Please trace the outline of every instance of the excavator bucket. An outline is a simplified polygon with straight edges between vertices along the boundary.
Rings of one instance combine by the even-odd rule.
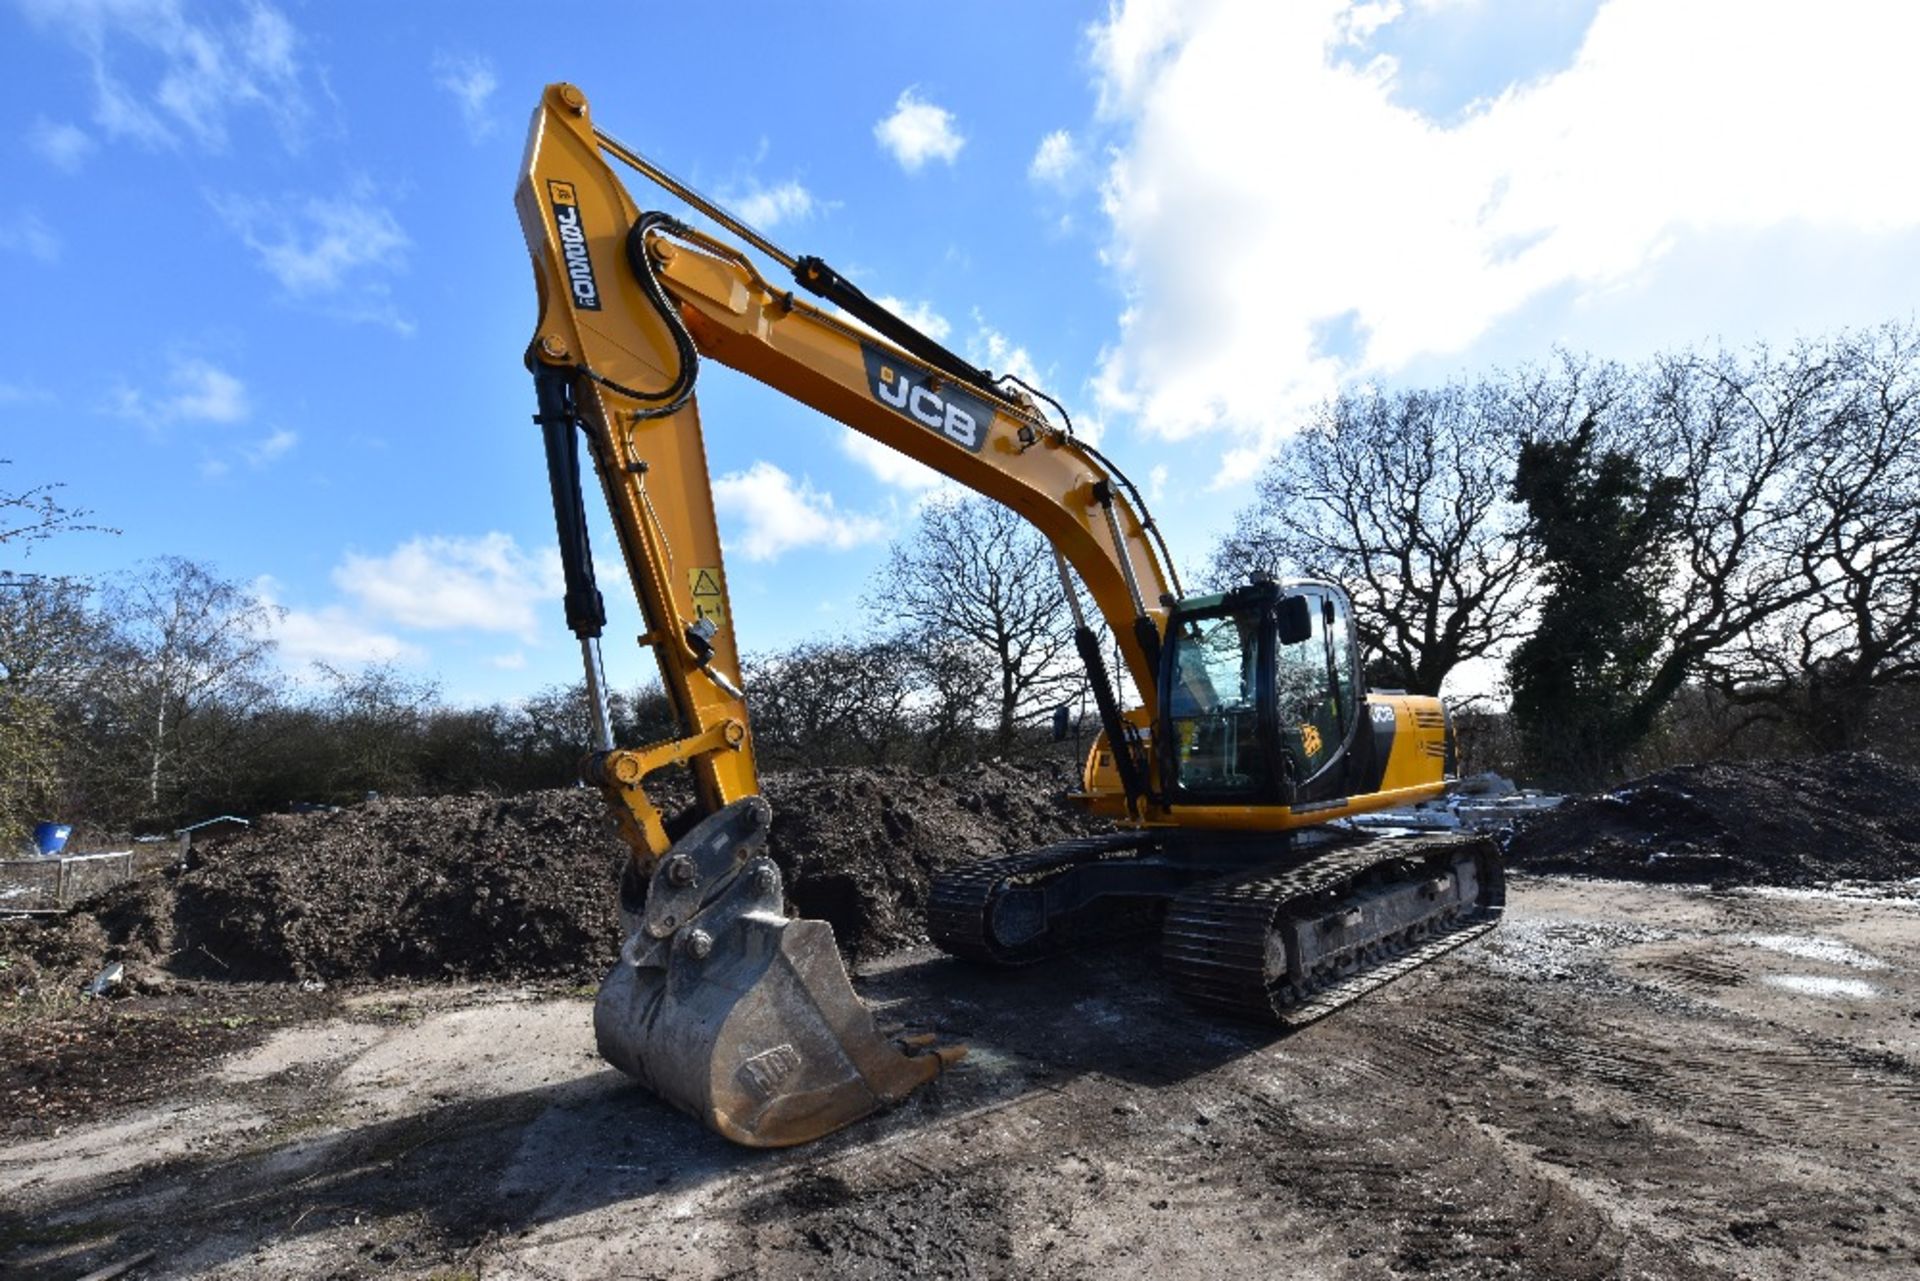
[[[627,936],[619,959],[603,983],[595,1007],[596,1035],[601,1056],[669,1102],[734,1142],[757,1147],[789,1146],[823,1136],[902,1099],[966,1053],[963,1047],[922,1048],[918,1040],[888,1039],[854,992],[826,922],[788,918],[779,868],[762,854],[771,816],[767,802],[756,796],[734,802],[700,822],[655,865],[643,903],[621,902]]]

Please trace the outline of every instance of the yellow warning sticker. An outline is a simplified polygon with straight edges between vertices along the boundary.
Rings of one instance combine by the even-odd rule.
[[[719,567],[691,568],[687,572],[696,621],[703,618],[712,619],[717,628],[726,626],[722,572]]]

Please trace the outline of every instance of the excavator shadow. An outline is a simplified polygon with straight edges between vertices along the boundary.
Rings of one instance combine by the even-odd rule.
[[[1273,1030],[1219,1022],[1183,1006],[1157,974],[1150,945],[1108,947],[1025,970],[987,971],[923,949],[864,967],[855,982],[882,1022],[969,1044],[970,1056],[900,1106],[813,1144],[777,1152],[737,1148],[607,1068],[579,1069],[579,1046],[556,1080],[534,1088],[432,1103],[361,1125],[311,1127],[286,1117],[246,1143],[216,1132],[183,1155],[63,1181],[57,1195],[33,1197],[31,1210],[0,1212],[0,1272],[23,1278],[68,1276],[152,1248],[163,1266],[197,1272],[264,1252],[339,1248],[343,1238],[377,1264],[426,1266],[581,1228],[570,1222],[606,1209],[670,1215],[719,1195],[763,1200],[791,1184],[867,1160],[946,1161],[954,1134],[992,1121],[993,1113],[1031,1103],[1072,1107],[1075,1081],[1097,1075],[1123,1093],[1148,1092],[1254,1052],[1277,1039]]]
[[[1149,938],[1071,953],[1028,968],[996,969],[950,959],[926,949],[904,954],[858,970],[857,985],[883,1025],[895,1022],[969,1045],[969,1057],[941,1079],[947,1096],[1000,1096],[1026,1078],[1057,1083],[1089,1072],[1148,1088],[1178,1082],[1271,1044],[1283,1034],[1275,1029],[1221,1018],[1192,1009],[1171,989],[1155,962],[1155,940]]]

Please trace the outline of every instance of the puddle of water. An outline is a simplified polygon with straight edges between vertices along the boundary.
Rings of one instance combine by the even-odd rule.
[[[1879,989],[1863,980],[1807,975],[1767,975],[1762,977],[1763,983],[1805,995],[1820,997],[1852,999],[1871,999],[1879,996]]]
[[[1886,962],[1840,941],[1810,936],[1783,934],[1751,934],[1738,937],[1737,941],[1746,945],[1780,953],[1800,959],[1826,963],[1864,970],[1880,970],[1888,968]]]
[[[1073,1010],[1076,1019],[1085,1023],[1106,1027],[1120,1026],[1127,1021],[1127,1013],[1103,998],[1090,998],[1075,1003]]]
[[[1028,1061],[984,1045],[969,1042],[967,1055],[963,1062],[969,1071],[988,1078],[998,1078],[1015,1074],[1024,1075]]]
[[[1911,908],[1920,908],[1920,877],[1899,881],[1877,882],[1859,882],[1839,881],[1811,887],[1754,886],[1732,890],[1735,895],[1795,900],[1868,900]]]

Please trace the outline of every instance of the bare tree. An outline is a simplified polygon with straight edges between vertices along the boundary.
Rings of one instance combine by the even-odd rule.
[[[9,545],[23,558],[30,555],[34,544],[64,532],[92,531],[112,533],[116,531],[88,523],[89,511],[64,506],[58,499],[56,492],[65,486],[58,483],[47,483],[20,490],[0,489],[0,545]],[[16,569],[0,569],[0,583],[33,576]],[[11,465],[11,460],[0,458],[0,466]]]
[[[1071,697],[1084,681],[1072,643],[1072,622],[1049,545],[1031,526],[1010,510],[983,498],[936,502],[923,509],[914,532],[894,544],[866,603],[885,631],[903,627],[918,637],[920,648],[943,647],[949,659],[964,654],[991,676],[994,742],[1002,749],[1012,746],[1019,727],[1050,715],[1053,707]]]
[[[838,642],[805,642],[783,653],[752,657],[747,664],[747,678],[757,751],[769,764],[781,766],[857,763],[874,765],[897,755],[909,736],[908,704],[912,693],[913,666],[903,641],[886,639],[860,643]]]
[[[1621,372],[1563,357],[1558,369],[1429,390],[1351,392],[1324,406],[1310,425],[1282,443],[1258,479],[1257,497],[1213,556],[1211,578],[1221,588],[1245,582],[1252,571],[1329,579],[1344,586],[1353,598],[1358,632],[1374,660],[1377,680],[1434,695],[1458,663],[1494,653],[1523,634],[1531,590],[1532,551],[1510,489],[1521,438],[1566,434],[1583,413],[1605,408],[1620,396]]]
[[[61,727],[60,701],[70,694],[79,673],[94,655],[98,629],[88,602],[90,588],[80,580],[31,574],[18,567],[38,543],[61,533],[105,529],[86,523],[87,511],[64,506],[57,498],[58,484],[43,484],[22,490],[0,489],[0,546],[8,549],[8,564],[0,567],[0,839],[10,840],[53,802],[59,783],[58,759],[66,739]]]
[[[125,737],[138,753],[149,812],[160,812],[164,795],[178,795],[202,774],[221,768],[220,747],[233,719],[262,704],[273,691],[267,663],[274,645],[270,630],[276,611],[239,585],[218,577],[209,566],[177,557],[163,557],[108,588],[105,609],[118,634],[117,674],[105,695]]]
[[[585,681],[576,681],[568,685],[550,685],[519,702],[512,710],[513,734],[522,757],[547,763],[542,767],[555,775],[553,785],[577,780],[580,759],[593,742],[595,712]],[[677,735],[672,709],[664,691],[658,683],[649,683],[630,691],[611,690],[608,694],[608,707],[614,739],[621,746],[639,746]]]
[[[977,651],[969,644],[957,643],[924,630],[904,636],[899,643],[909,662],[914,689],[911,715],[917,759],[921,766],[936,773],[978,759],[988,734],[982,728],[989,723],[999,683],[993,668],[978,661]]]
[[[84,580],[68,577],[36,577],[0,586],[0,689],[21,696],[57,701],[71,696],[99,661],[103,642],[103,621],[91,605],[92,587]]]
[[[18,577],[0,584],[0,838],[10,842],[39,814],[50,812],[59,790],[60,757],[68,737],[61,731],[62,712],[99,660],[103,627],[90,605],[91,589],[80,580],[48,577]]]
[[[1784,362],[1759,361],[1750,369],[1720,365],[1717,376],[1745,402],[1769,407],[1768,419],[1800,418],[1790,474],[1767,505],[1787,510],[1750,523],[1777,540],[1772,559],[1724,597],[1748,614],[1756,613],[1755,587],[1770,591],[1777,604],[1699,662],[1706,681],[1757,718],[1788,721],[1812,744],[1826,751],[1855,747],[1864,739],[1878,693],[1891,685],[1920,680],[1920,333],[1911,325],[1891,325],[1796,349]]]
[[[352,796],[369,792],[402,792],[418,786],[421,750],[431,715],[439,707],[440,687],[434,679],[409,676],[390,663],[371,664],[353,671],[315,662],[326,688],[318,705],[325,715],[326,743],[332,759],[319,782],[330,795]]]
[[[1632,411],[1611,416],[1609,447],[1627,449],[1680,486],[1677,564],[1661,600],[1667,621],[1665,644],[1630,709],[1635,738],[1644,736],[1686,682],[1736,659],[1822,600],[1837,571],[1832,552],[1874,503],[1871,488],[1862,488],[1857,459],[1834,445],[1848,437],[1860,415],[1862,389],[1852,375],[1844,338],[1799,344],[1782,354],[1760,345],[1747,352],[1680,353],[1653,361]]]

